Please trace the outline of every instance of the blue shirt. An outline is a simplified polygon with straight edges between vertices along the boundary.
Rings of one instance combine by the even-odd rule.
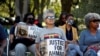
[[[15,26],[12,26],[10,30],[10,34],[14,34],[15,28]]]
[[[93,44],[99,43],[100,41],[100,30],[97,31],[95,35],[92,35],[88,29],[87,30],[83,30],[80,34],[79,43],[80,46],[82,51],[84,52],[88,46],[92,45]]]
[[[14,35],[14,39],[13,37],[14,40],[15,38],[15,34],[14,34],[15,32],[15,26],[13,25],[10,29],[10,34]]]
[[[7,36],[5,30],[1,24],[0,25],[0,41],[2,41],[2,40],[7,38]]]

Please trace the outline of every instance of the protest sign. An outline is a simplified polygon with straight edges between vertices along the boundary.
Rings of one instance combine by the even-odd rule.
[[[41,52],[40,50],[42,56],[64,56],[65,52],[65,41],[61,39],[48,39],[46,40],[40,44],[41,48],[40,47]]]

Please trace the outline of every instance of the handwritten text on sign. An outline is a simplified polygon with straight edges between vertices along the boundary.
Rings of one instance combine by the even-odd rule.
[[[36,31],[34,27],[35,26],[28,26],[28,37],[32,37],[34,40],[36,37],[35,31]]]
[[[49,41],[47,43],[48,55],[49,56],[64,56],[65,48],[65,41],[60,39],[49,39]]]

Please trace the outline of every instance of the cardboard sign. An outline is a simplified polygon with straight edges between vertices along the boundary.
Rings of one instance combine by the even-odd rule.
[[[48,39],[43,42],[41,42],[40,47],[41,52],[40,50],[40,52],[42,56],[64,56],[65,52],[65,41],[60,39]]]

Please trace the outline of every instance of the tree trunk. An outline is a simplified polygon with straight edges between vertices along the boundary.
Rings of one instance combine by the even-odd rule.
[[[21,16],[21,13],[19,7],[20,9],[20,5],[19,0],[15,0],[15,12],[16,16]]]
[[[73,0],[61,0],[62,10],[62,12],[70,13],[71,11],[71,5],[72,7]]]
[[[43,19],[42,15],[43,17],[43,11],[46,4],[46,0],[42,0],[40,6],[41,9],[39,15],[38,14],[39,18],[39,22],[42,23]]]
[[[35,13],[39,14],[39,0],[34,0],[34,7],[32,11],[33,12],[37,12]]]
[[[9,17],[13,17],[14,15],[14,10],[11,6],[12,1],[10,0],[8,1],[10,2],[5,4],[8,6],[9,10]]]
[[[29,1],[31,0],[24,0],[23,3],[23,8],[22,12],[22,16],[23,18],[25,14],[28,13],[29,8],[28,10],[29,6]]]
[[[31,0],[15,0],[15,12],[16,16],[20,16],[21,17],[21,21],[23,21],[24,14],[25,15],[28,11],[29,5],[29,1]]]

